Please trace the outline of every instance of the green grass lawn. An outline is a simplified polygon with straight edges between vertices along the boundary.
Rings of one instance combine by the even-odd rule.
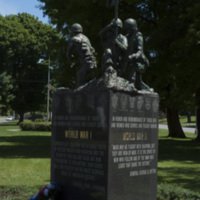
[[[191,127],[196,127],[196,117],[195,116],[191,116],[191,121],[192,122],[188,123],[188,120],[186,116],[180,116],[180,121],[182,126]]]
[[[196,127],[196,117],[195,116],[191,116],[191,121],[192,122],[188,123],[188,120],[186,116],[180,116],[179,119],[182,126],[187,127]],[[159,123],[162,124],[166,124],[167,126],[167,119],[165,118],[161,119],[159,119]]]
[[[186,133],[187,139],[177,139],[167,138],[168,132],[165,130],[159,130],[159,152],[158,150],[159,155],[158,160],[159,160],[158,165],[158,181],[159,183],[163,182],[172,184],[176,184],[182,187],[198,192],[200,187],[200,157],[199,159],[200,151],[200,143],[195,141],[194,142],[195,136],[194,134]]]
[[[43,186],[50,182],[50,140],[51,142],[50,132],[32,132],[20,131],[15,122],[8,122],[0,125],[0,200],[26,200],[35,193]],[[199,159],[200,151],[200,143],[196,142],[193,140],[195,136],[192,134],[186,134],[187,139],[177,139],[167,138],[168,134],[166,130],[159,130],[159,151],[158,174],[158,183],[164,183],[175,184],[187,189],[195,191],[199,191],[200,185],[200,157]]]
[[[21,132],[15,122],[8,122],[0,125],[0,200],[4,199],[1,196],[2,191],[7,191],[11,187],[16,187],[20,186],[27,191],[33,188],[32,193],[37,191],[40,188],[50,182],[50,132]],[[25,197],[24,199],[30,198],[29,192]],[[20,193],[19,195],[19,199],[23,199]]]

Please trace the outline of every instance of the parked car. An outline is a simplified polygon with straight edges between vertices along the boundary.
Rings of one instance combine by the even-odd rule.
[[[7,121],[11,121],[15,119],[11,116],[7,116],[6,119]]]
[[[43,119],[43,115],[39,114],[35,114],[34,116],[29,116],[28,119],[30,120],[39,119]]]

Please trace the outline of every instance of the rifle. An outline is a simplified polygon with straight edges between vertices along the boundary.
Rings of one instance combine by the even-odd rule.
[[[127,67],[129,54],[127,53],[126,53],[123,64],[120,71],[120,76],[123,77]]]

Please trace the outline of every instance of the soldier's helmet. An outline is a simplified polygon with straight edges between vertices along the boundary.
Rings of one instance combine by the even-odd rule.
[[[118,18],[116,22],[116,19],[112,19],[111,23],[116,23],[119,28],[123,28],[123,24],[121,20],[121,19]]]
[[[72,34],[81,33],[83,32],[83,29],[81,25],[77,23],[76,23],[71,26],[71,30]]]
[[[131,18],[130,18],[126,20],[124,24],[125,29],[128,31],[133,30],[137,30],[137,24],[136,20],[135,20]]]

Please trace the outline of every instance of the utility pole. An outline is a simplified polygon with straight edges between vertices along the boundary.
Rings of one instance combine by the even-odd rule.
[[[119,8],[118,9],[119,6],[119,0],[107,0],[107,8],[112,7],[114,6],[115,8],[115,20],[117,23]],[[115,34],[117,38],[118,35],[118,28],[116,25],[116,29]]]
[[[50,90],[50,58],[49,56],[48,70],[48,79],[47,94],[47,122],[46,120],[48,126],[49,118],[49,104]]]
[[[115,0],[115,20],[117,23],[118,15],[118,10],[119,8],[118,7],[119,1],[117,0]],[[118,28],[116,25],[116,34],[115,32],[117,38],[118,34]]]
[[[198,122],[199,118],[198,113],[198,108],[196,106],[195,110],[196,124],[195,134],[198,135],[198,130],[199,132],[198,127]]]

